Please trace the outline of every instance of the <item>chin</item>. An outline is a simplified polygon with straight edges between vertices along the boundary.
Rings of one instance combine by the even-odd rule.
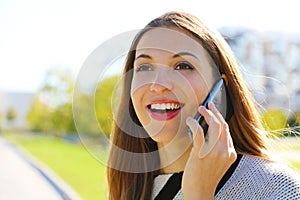
[[[154,126],[156,127],[152,127],[150,131],[150,129],[146,129],[146,130],[151,138],[158,143],[164,142],[163,143],[172,141],[175,137],[176,135],[176,131],[164,130],[166,128],[156,128],[159,126]],[[150,128],[149,126],[148,128]]]
[[[186,134],[182,134],[182,132],[181,132],[177,134],[175,134],[179,131],[178,130],[176,131],[167,132],[163,131],[165,132],[160,132],[154,135],[155,134],[150,135],[150,136],[155,142],[160,143],[166,143],[164,144],[172,142],[186,140],[184,139],[188,138],[188,135]]]
[[[176,136],[172,136],[174,137],[158,134],[152,137],[151,135],[151,137],[155,142],[160,143],[167,143],[171,142],[174,138]]]

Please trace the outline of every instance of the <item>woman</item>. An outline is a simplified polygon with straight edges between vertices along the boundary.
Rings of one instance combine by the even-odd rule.
[[[152,21],[141,31],[137,35],[128,54],[124,71],[124,79],[123,92],[112,136],[112,144],[107,171],[110,199],[233,199],[300,199],[300,184],[299,175],[278,163],[272,161],[268,154],[265,136],[252,98],[243,81],[235,58],[227,44],[219,34],[210,29],[196,17],[186,13],[170,12]],[[220,79],[224,80],[227,95],[226,114],[221,114],[213,103],[209,103],[207,108],[201,105],[215,84]],[[208,125],[206,137],[203,129],[193,117],[197,111],[203,116]],[[188,127],[193,134],[192,144],[188,135]]]

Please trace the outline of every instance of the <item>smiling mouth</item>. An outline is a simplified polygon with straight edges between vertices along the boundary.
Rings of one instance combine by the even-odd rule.
[[[179,103],[166,103],[158,104],[160,103],[156,103],[154,104],[150,104],[147,106],[151,111],[156,112],[164,113],[167,112],[178,110],[182,107],[181,106]]]
[[[152,103],[147,106],[148,110],[150,113],[151,117],[159,121],[163,121],[172,119],[173,118],[178,114],[183,105],[178,102],[169,102],[167,103]]]

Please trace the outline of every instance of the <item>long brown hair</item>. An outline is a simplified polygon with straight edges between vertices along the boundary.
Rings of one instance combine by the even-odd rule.
[[[135,57],[135,49],[142,35],[149,29],[157,27],[176,27],[194,36],[210,55],[215,63],[218,67],[221,74],[225,74],[228,80],[227,89],[231,105],[233,105],[233,113],[228,123],[235,148],[238,153],[258,156],[267,158],[268,157],[265,153],[266,148],[265,137],[261,130],[263,130],[257,110],[252,96],[242,79],[236,59],[226,42],[219,34],[212,29],[208,28],[201,20],[194,16],[186,13],[178,12],[169,12],[150,22],[135,38],[128,54],[124,71],[124,83],[122,99],[116,121],[112,135],[112,144],[127,152],[142,153],[157,152],[157,144],[150,138],[142,127],[135,113],[130,97],[130,90],[131,86],[133,62]],[[153,180],[159,166],[159,157],[157,153],[154,153],[151,159],[145,157],[140,159],[137,163],[132,163],[132,159],[127,157],[123,158],[124,154],[116,148],[111,148],[107,170],[107,174],[109,190],[109,199],[150,199],[153,185]],[[133,165],[137,165],[142,169],[138,173],[121,169],[133,167]]]

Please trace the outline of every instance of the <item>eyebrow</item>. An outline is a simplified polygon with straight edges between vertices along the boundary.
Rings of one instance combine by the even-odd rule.
[[[136,60],[140,58],[143,58],[152,59],[152,57],[146,54],[141,54],[134,59]]]
[[[193,54],[188,52],[180,52],[175,54],[171,57],[175,58],[179,57],[186,56],[186,55],[194,57],[195,59],[199,59]],[[134,59],[136,60],[140,58],[152,59],[153,58],[149,55],[145,54],[141,54],[139,55]]]
[[[180,52],[178,53],[174,55],[173,54],[173,58],[179,57],[186,56],[186,55],[191,56],[197,59],[198,59],[194,54],[187,52]]]

